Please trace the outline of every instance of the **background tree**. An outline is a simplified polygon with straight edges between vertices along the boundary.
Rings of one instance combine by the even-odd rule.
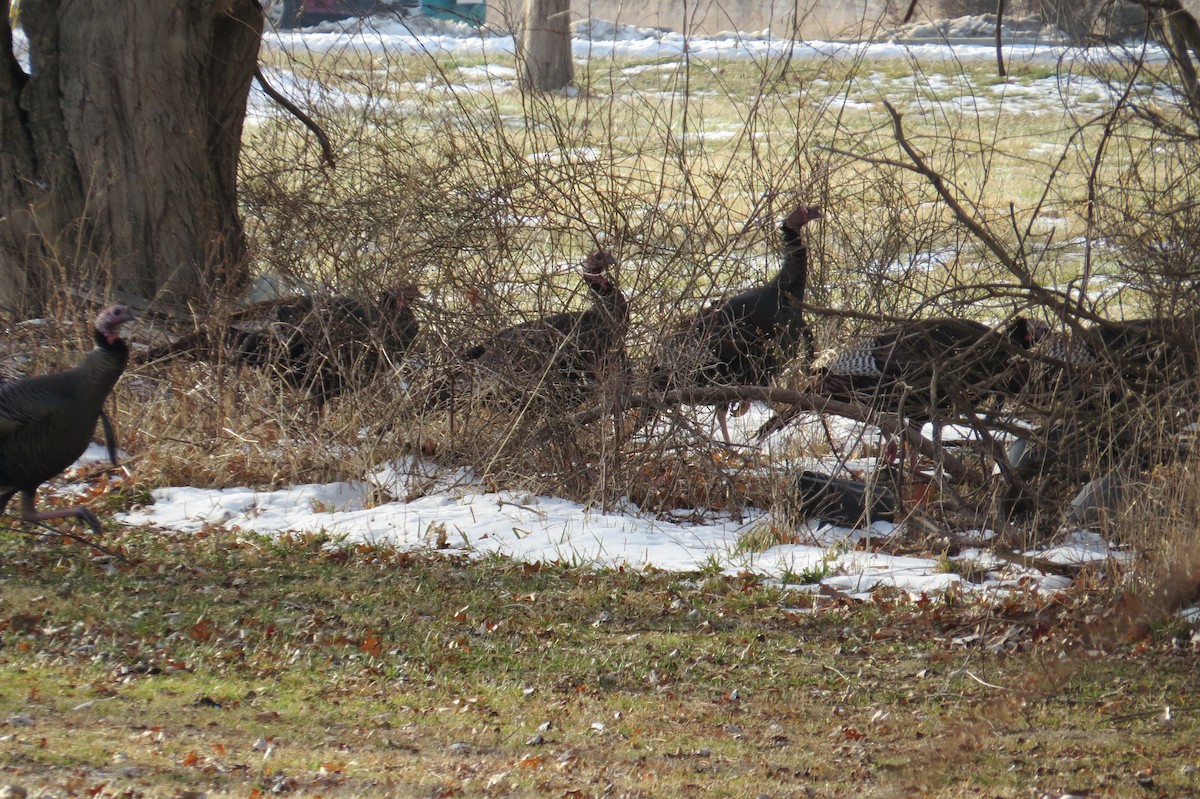
[[[247,97],[261,37],[263,13],[257,0],[169,0],[152,3],[124,0],[96,3],[59,0],[22,0],[20,18],[28,44],[28,58],[9,21],[9,0],[0,0],[0,215],[0,308],[12,313],[40,312],[52,286],[65,279],[73,285],[90,281],[166,302],[183,302],[212,287],[241,280],[245,274],[243,229],[236,205],[237,166]]]
[[[570,0],[527,0],[523,44],[522,84],[525,89],[535,91],[553,91],[567,87],[573,79],[573,66],[571,58],[570,16]]]

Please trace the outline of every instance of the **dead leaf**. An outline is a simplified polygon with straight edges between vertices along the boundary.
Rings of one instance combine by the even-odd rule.
[[[382,654],[382,640],[369,630],[360,645],[360,649],[368,654],[377,656]]]

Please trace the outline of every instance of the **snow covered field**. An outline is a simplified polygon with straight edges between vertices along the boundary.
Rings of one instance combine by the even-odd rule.
[[[954,36],[942,44],[929,34],[918,40],[892,40],[861,42],[829,41],[800,41],[772,36],[770,32],[726,32],[713,37],[686,36],[677,32],[615,24],[601,20],[585,20],[575,24],[572,48],[576,59],[619,57],[637,60],[652,60],[685,56],[705,61],[723,58],[759,60],[772,57],[809,58],[836,58],[850,60],[912,59],[927,64],[973,61],[995,62],[995,43],[988,35],[969,42]],[[264,47],[314,52],[353,51],[372,53],[442,53],[466,56],[512,55],[516,49],[511,33],[449,23],[370,18],[361,20],[326,23],[300,31],[269,33],[264,37]],[[1005,59],[1013,63],[1055,64],[1064,60],[1095,57],[1095,52],[1065,46],[1052,37],[1042,42],[1025,35],[1008,40],[1002,47]],[[1164,50],[1154,45],[1145,45],[1145,56],[1153,62],[1167,59]]]
[[[962,63],[995,63],[996,51],[991,38],[910,41],[896,40],[861,42],[827,41],[797,41],[775,37],[768,32],[731,32],[708,38],[692,37],[656,29],[620,26],[597,19],[576,22],[572,47],[575,60],[620,59],[634,62],[625,72],[649,68],[670,69],[686,60],[719,71],[722,61],[779,59],[826,61],[845,64],[898,60],[921,64],[921,74],[891,77],[875,72],[865,74],[843,93],[840,101],[848,108],[880,106],[881,98],[911,96],[914,82],[927,82],[919,93],[929,95],[955,89],[964,111],[987,113],[1002,105],[1008,113],[1050,113],[1061,116],[1065,105],[1081,116],[1099,111],[1112,89],[1077,68],[1081,63],[1112,57],[1108,50],[1069,48],[1052,36],[1043,42],[1027,35],[1015,36],[1001,48],[1007,64],[1014,68],[1029,65],[1051,66],[1071,78],[1065,82],[1059,77],[1013,78],[984,87],[968,86],[966,76],[953,74]],[[513,35],[454,23],[370,18],[363,20],[327,23],[297,32],[269,33],[264,38],[263,49],[293,56],[304,53],[353,53],[383,55],[423,54],[477,60],[512,58],[516,49]],[[487,64],[456,70],[460,83],[445,88],[451,91],[496,93],[516,90],[516,70],[504,64]],[[255,84],[251,101],[252,119],[284,114]],[[1159,46],[1130,45],[1146,63],[1161,63],[1168,56]],[[290,73],[269,69],[268,76],[284,89],[296,79]],[[304,85],[300,94],[329,99],[326,88]],[[340,102],[353,105],[353,96],[342,96]],[[904,110],[925,111],[919,104]]]

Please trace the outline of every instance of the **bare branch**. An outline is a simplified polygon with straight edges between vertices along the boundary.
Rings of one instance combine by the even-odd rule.
[[[1003,266],[1019,280],[1022,287],[1041,303],[1049,307],[1062,319],[1076,325],[1079,316],[1098,321],[1102,318],[1082,309],[1074,309],[1055,292],[1040,285],[1028,270],[1011,254],[1000,240],[968,211],[950,189],[942,175],[927,164],[923,154],[918,151],[907,138],[903,130],[902,115],[885,99],[883,103],[892,119],[896,141],[912,161],[916,172],[924,176],[962,224],[993,253]]]
[[[828,413],[876,425],[887,435],[904,437],[910,446],[917,448],[921,454],[943,464],[947,473],[959,481],[970,472],[961,460],[907,425],[894,415],[878,413],[862,405],[838,401],[816,394],[799,392],[773,387],[751,386],[727,386],[711,388],[692,388],[651,395],[629,395],[618,401],[621,408],[654,408],[683,404],[706,405],[723,405],[741,401],[753,401],[791,405],[785,415],[790,419],[800,412]],[[571,420],[573,424],[580,425],[595,421],[613,410],[612,405],[603,404],[578,414]]]
[[[1007,76],[1002,50],[1002,41],[1001,32],[1004,9],[1004,0],[997,0],[995,31],[995,45],[998,73],[1001,78]]]
[[[330,168],[336,167],[336,163],[330,139],[319,125],[301,109],[270,85],[263,74],[260,66],[256,66],[254,76],[266,94],[305,125],[317,138],[321,148],[323,158]]]

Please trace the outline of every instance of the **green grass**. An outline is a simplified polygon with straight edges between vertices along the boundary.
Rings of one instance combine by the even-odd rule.
[[[895,796],[919,789],[932,796],[1016,796],[1084,788],[1110,796],[1142,796],[1138,773],[1148,769],[1156,787],[1172,796],[1197,790],[1194,758],[1196,657],[1169,632],[1131,644],[1082,624],[1096,597],[1066,594],[1053,602],[1028,598],[997,606],[838,601],[779,591],[752,578],[603,571],[402,553],[376,547],[314,546],[302,539],[267,540],[214,532],[192,537],[129,529],[112,537],[132,563],[115,565],[77,546],[10,533],[0,536],[0,781],[71,794],[173,796],[186,787],[216,796],[264,795],[273,789],[330,796],[506,795],[751,796],[765,795]]]

